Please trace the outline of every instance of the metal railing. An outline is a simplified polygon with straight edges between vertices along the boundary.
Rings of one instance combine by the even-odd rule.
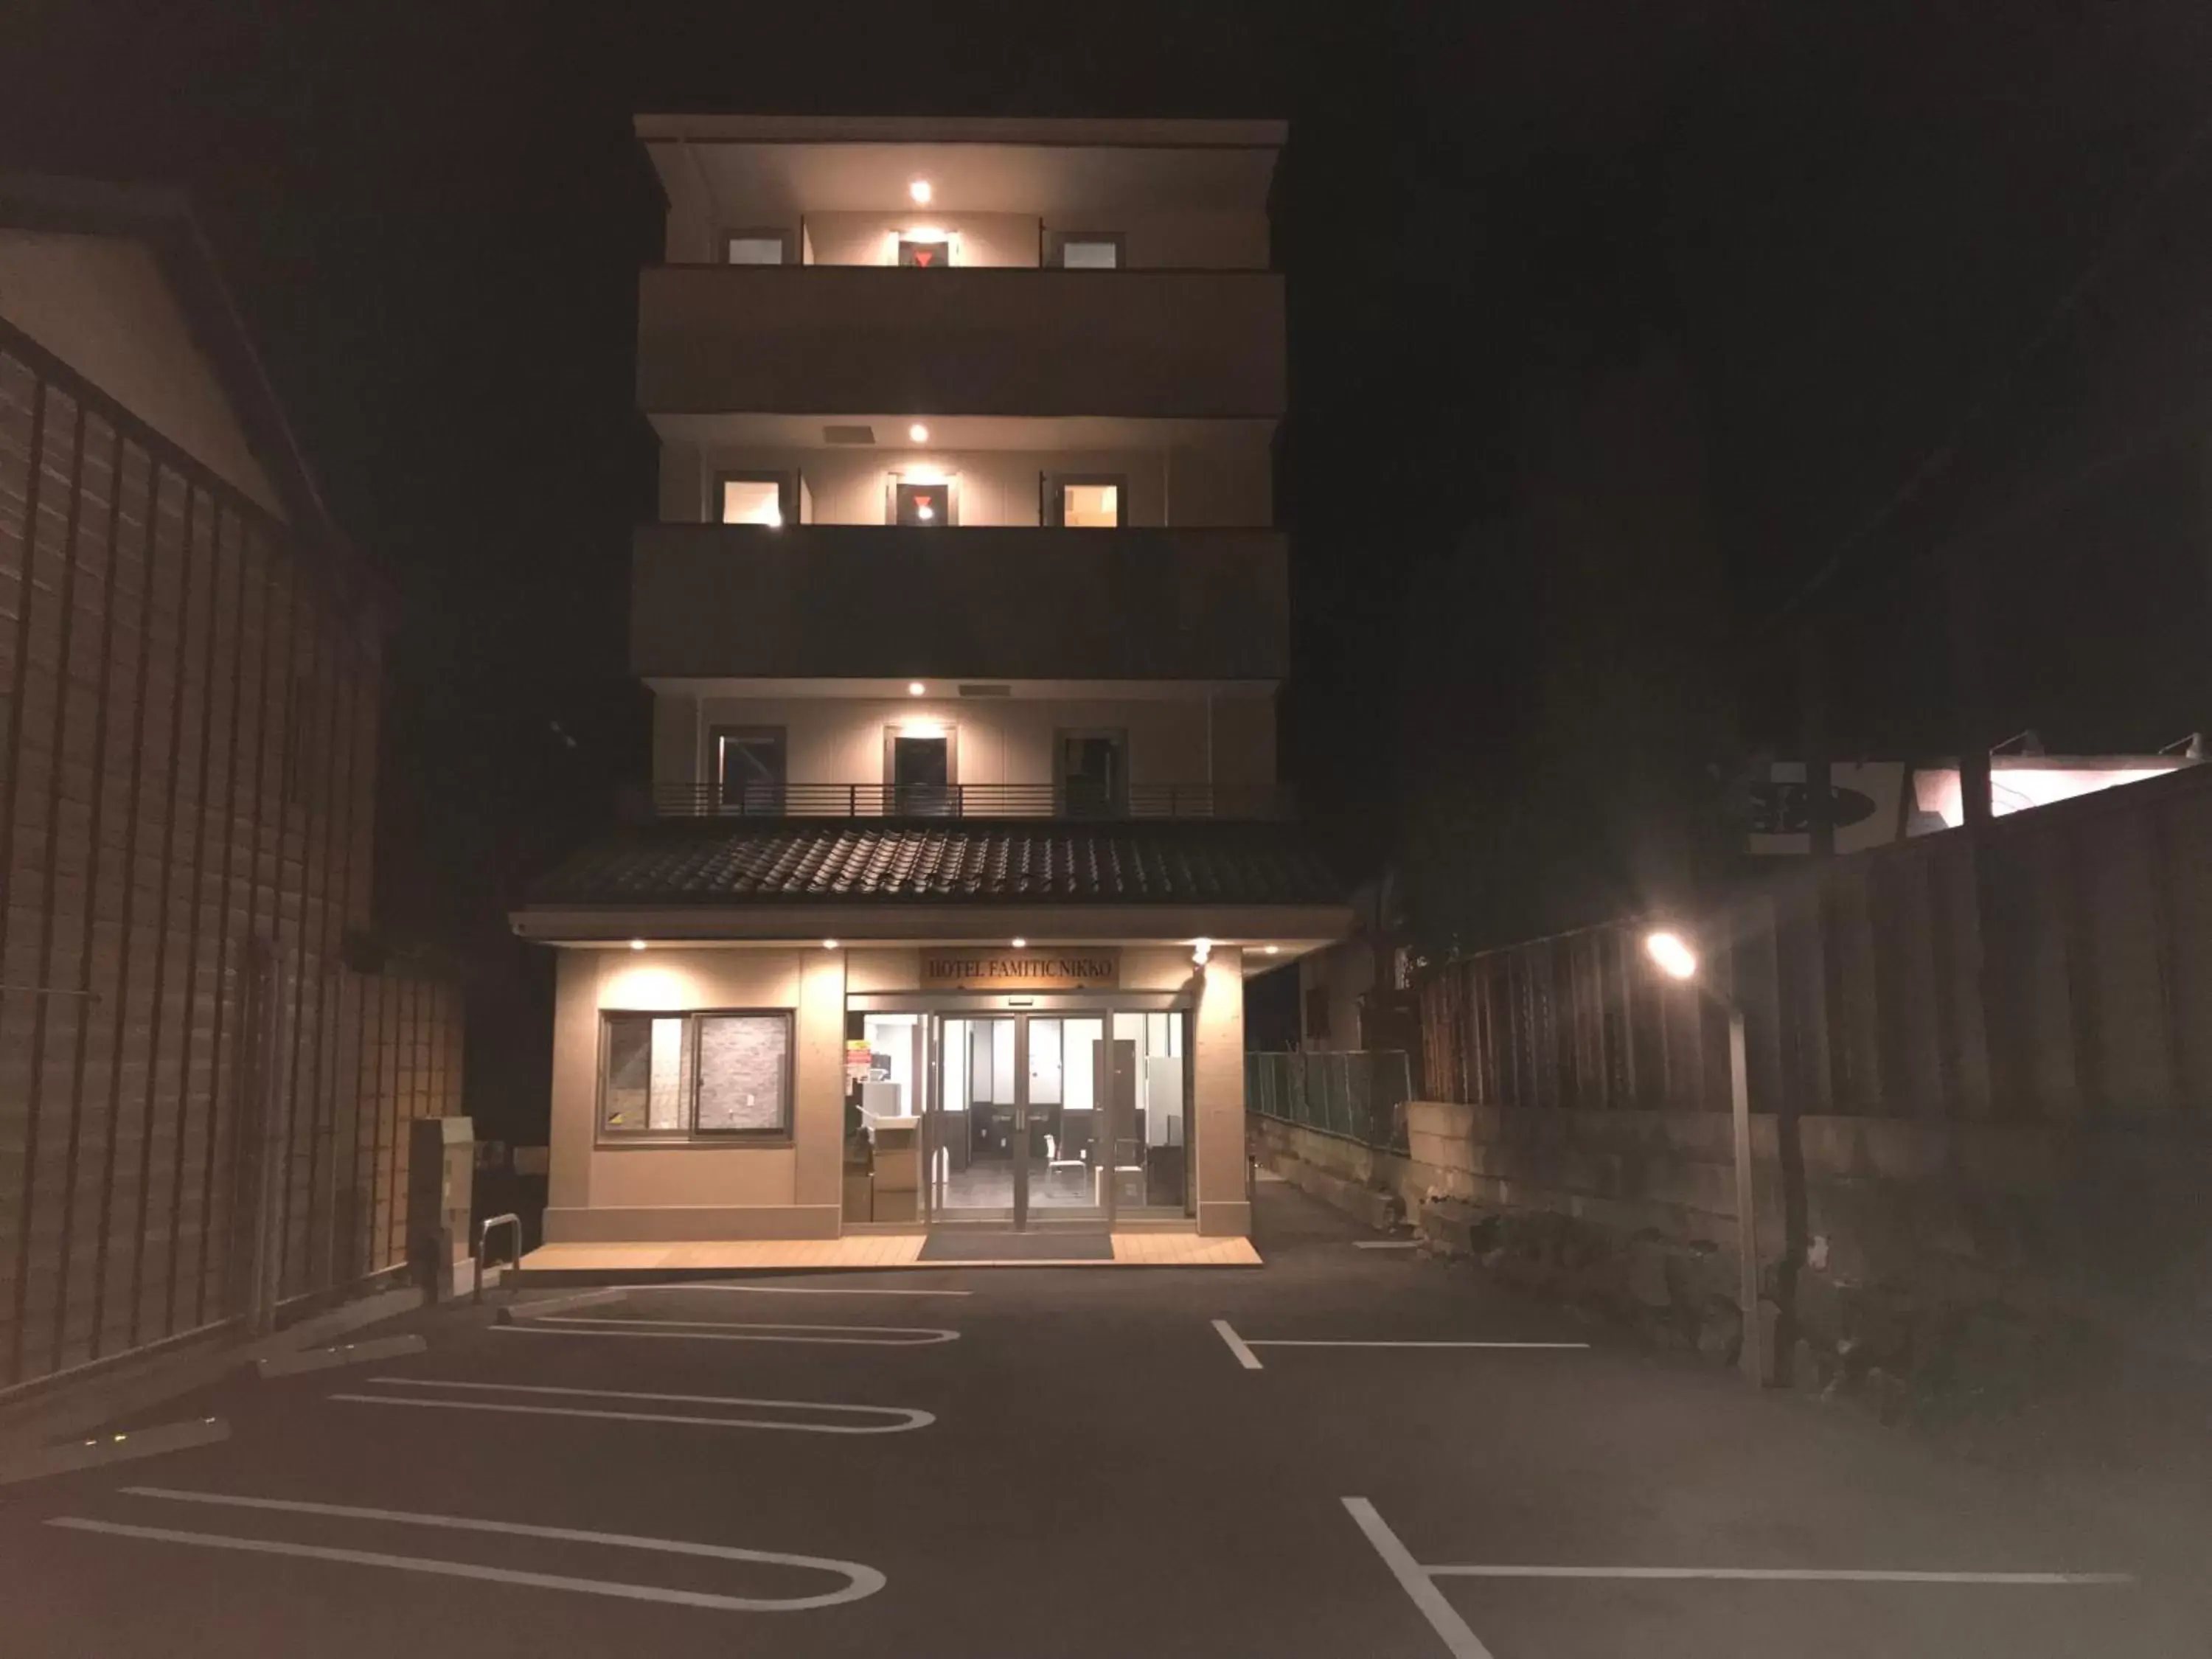
[[[966,817],[1034,817],[1066,819],[1192,818],[1279,819],[1291,816],[1290,790],[1279,785],[1166,784],[1132,785],[1121,792],[1049,782],[1001,784],[786,783],[734,786],[709,783],[664,783],[653,788],[654,809],[663,817],[963,818]]]
[[[519,1270],[523,1243],[521,1221],[519,1214],[504,1213],[486,1218],[480,1225],[477,1254],[476,1273],[471,1300],[479,1304],[482,1300],[488,1265],[487,1255],[489,1238],[495,1227],[512,1226],[514,1247],[506,1265]]]
[[[1411,1095],[1409,1056],[1402,1051],[1249,1052],[1245,1057],[1247,1110],[1261,1116],[1349,1139],[1372,1148],[1403,1153],[1408,1150],[1405,1106]]]

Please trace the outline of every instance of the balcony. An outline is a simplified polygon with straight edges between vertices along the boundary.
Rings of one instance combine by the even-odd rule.
[[[866,678],[1001,679],[1281,679],[1288,669],[1287,559],[1283,537],[1265,530],[963,528],[799,526],[650,525],[634,533],[630,660],[641,678]]]
[[[666,817],[1038,818],[1072,820],[1149,818],[1290,819],[1294,814],[1291,793],[1284,784],[1133,784],[1115,796],[1076,786],[1048,783],[919,785],[874,783],[795,783],[726,787],[710,783],[672,782],[655,785],[653,800],[657,815]]]
[[[1282,277],[1260,270],[1075,270],[969,267],[925,272],[895,267],[674,265],[649,268],[641,275],[637,387],[640,407],[649,413],[774,412],[804,415],[908,410],[927,414],[1213,418],[1279,416],[1285,404]]]

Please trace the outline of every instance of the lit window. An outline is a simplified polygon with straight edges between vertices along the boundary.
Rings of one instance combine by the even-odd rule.
[[[784,521],[781,505],[782,491],[781,479],[775,477],[732,477],[721,480],[720,523],[730,525],[781,526]]]
[[[1121,521],[1121,487],[1116,483],[1064,483],[1061,490],[1061,522],[1064,526],[1079,528],[1119,527]]]
[[[726,240],[726,262],[734,265],[779,265],[787,263],[787,240],[781,233],[749,232],[732,234]]]
[[[1060,264],[1066,269],[1115,269],[1121,264],[1121,244],[1119,236],[1067,236],[1060,242]]]
[[[781,1011],[751,1013],[607,1015],[600,1121],[603,1136],[680,1139],[753,1135],[784,1138],[791,1133],[790,1017]]]

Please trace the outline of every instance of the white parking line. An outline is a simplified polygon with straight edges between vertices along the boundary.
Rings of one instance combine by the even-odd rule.
[[[1340,1501],[1401,1587],[1455,1659],[1495,1659],[1492,1653],[1450,1605],[1428,1574],[1382,1520],[1373,1504],[1363,1497],[1346,1497]]]
[[[350,1402],[511,1412],[526,1414],[556,1415],[849,1435],[875,1435],[908,1431],[933,1424],[934,1414],[922,1409],[742,1397],[600,1389],[558,1386],[379,1376],[367,1379],[375,1384],[419,1389],[605,1399],[668,1404],[719,1405],[896,1419],[883,1424],[821,1424],[568,1407],[540,1407],[477,1400],[444,1400],[348,1393],[332,1394],[329,1398]]]
[[[863,1286],[788,1286],[720,1282],[689,1283],[635,1285],[626,1287],[632,1293],[645,1291],[672,1292],[695,1291],[764,1294],[870,1296],[924,1297],[965,1297],[975,1293],[966,1289],[921,1289]]]
[[[36,1448],[0,1458],[0,1485],[125,1462],[227,1440],[231,1432],[226,1421],[212,1418],[99,1435],[58,1446]]]
[[[1214,1328],[1244,1369],[1256,1370],[1263,1369],[1261,1363],[1225,1319],[1215,1318],[1212,1322]]]
[[[1446,1565],[1422,1568],[1431,1577],[1537,1579],[1715,1580],[1763,1582],[1827,1582],[2044,1586],[2130,1584],[2136,1582],[2133,1574],[2119,1573],[1938,1571],[1898,1570],[1783,1569],[1607,1566],[1552,1566],[1508,1565]]]
[[[787,1566],[834,1574],[848,1581],[842,1589],[815,1595],[788,1598],[736,1597],[634,1583],[499,1569],[440,1558],[404,1556],[157,1528],[143,1528],[73,1516],[50,1517],[48,1526],[203,1547],[306,1558],[730,1611],[793,1612],[830,1607],[864,1599],[884,1588],[885,1576],[874,1568],[852,1561],[628,1534],[371,1508],[135,1486],[120,1489],[128,1495],[181,1502],[414,1525],[441,1529],[525,1536],[715,1559]]]
[[[1441,1349],[1521,1350],[1588,1350],[1589,1343],[1575,1341],[1431,1340],[1248,1339],[1249,1347]]]
[[[1437,1578],[1799,1582],[2042,1587],[2133,1585],[2135,1575],[2121,1572],[2006,1572],[1896,1570],[1419,1564],[1380,1516],[1374,1504],[1363,1497],[1345,1497],[1340,1501],[1455,1659],[1493,1659],[1487,1650],[1437,1588]]]
[[[428,1351],[427,1340],[418,1334],[377,1339],[328,1349],[313,1349],[262,1358],[258,1363],[258,1374],[264,1380]]]
[[[891,1346],[933,1346],[957,1340],[959,1332],[945,1328],[800,1324],[558,1316],[492,1328],[495,1330],[513,1334],[590,1335],[627,1338],[678,1339]],[[757,1334],[795,1332],[809,1334]]]

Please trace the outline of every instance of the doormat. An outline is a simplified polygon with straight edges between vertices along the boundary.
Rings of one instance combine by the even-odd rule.
[[[1114,1259],[1110,1237],[1100,1233],[937,1231],[929,1236],[918,1259],[922,1261],[1110,1261]]]

